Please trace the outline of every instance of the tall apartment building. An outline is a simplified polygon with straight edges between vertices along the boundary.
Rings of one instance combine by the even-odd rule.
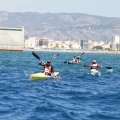
[[[112,50],[120,50],[120,36],[116,36],[118,35],[115,36],[112,38],[111,47]]]
[[[88,49],[88,40],[81,40],[81,49]]]

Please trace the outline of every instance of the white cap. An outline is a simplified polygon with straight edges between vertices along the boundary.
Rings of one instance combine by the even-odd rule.
[[[93,62],[96,62],[96,60],[93,60]]]

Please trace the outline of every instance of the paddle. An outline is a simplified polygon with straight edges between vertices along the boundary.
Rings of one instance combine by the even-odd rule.
[[[87,67],[91,67],[89,65],[85,64],[82,66]]]
[[[85,53],[84,51],[81,55],[85,54]]]
[[[112,69],[112,67],[111,67],[105,67],[103,68]]]
[[[112,67],[106,67],[102,66],[102,68],[112,69]],[[87,67],[91,67],[89,65],[85,64],[82,66]]]
[[[54,78],[59,79],[61,78],[57,76],[52,73],[51,76]]]
[[[40,60],[40,58],[34,51],[32,52],[33,56],[34,56],[38,59]]]
[[[62,62],[65,64],[68,62],[66,61]]]

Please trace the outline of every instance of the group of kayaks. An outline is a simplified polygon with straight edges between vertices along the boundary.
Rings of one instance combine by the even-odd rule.
[[[35,73],[30,75],[30,80],[43,80],[53,78],[59,78],[57,77],[59,73],[60,72],[55,72],[51,75],[46,75],[43,73]],[[100,76],[99,72],[100,73],[99,71],[95,69],[91,69],[90,72],[90,74],[94,75],[98,74]],[[77,62],[70,60],[72,61],[65,61],[64,63],[72,64],[76,64],[81,63],[79,62],[81,61]],[[31,53],[36,57],[36,58],[40,60],[40,57],[34,52]],[[104,68],[111,69],[112,69],[112,67],[106,67]],[[89,65],[85,65],[87,64],[83,65],[85,67],[89,67]]]

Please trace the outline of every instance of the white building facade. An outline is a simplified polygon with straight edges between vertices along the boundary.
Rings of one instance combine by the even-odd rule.
[[[24,27],[19,27],[21,28],[0,28],[0,50],[4,50],[17,51],[22,51],[24,48]]]
[[[111,48],[113,50],[120,50],[120,36],[116,36],[118,35],[114,36],[112,39]]]

